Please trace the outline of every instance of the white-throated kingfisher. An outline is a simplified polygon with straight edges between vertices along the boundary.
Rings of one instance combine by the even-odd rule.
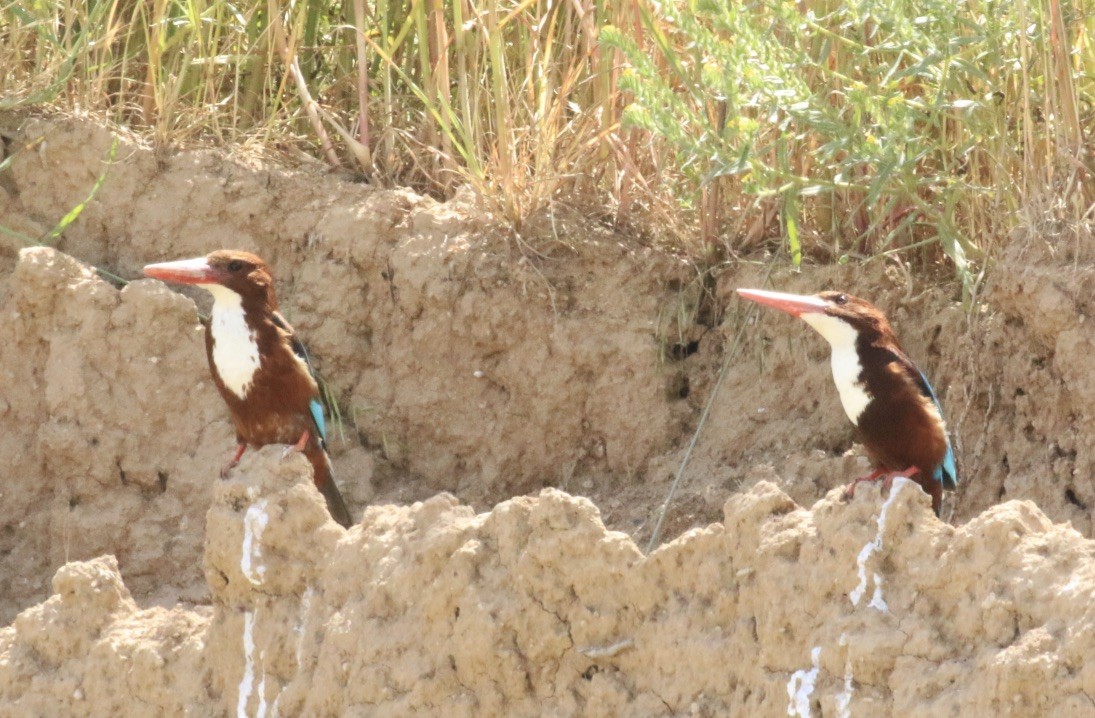
[[[326,501],[331,516],[345,528],[351,524],[350,514],[333,478],[330,460],[326,450],[326,427],[319,389],[307,352],[289,324],[279,312],[272,276],[263,260],[252,253],[230,250],[217,250],[204,257],[144,266],[145,275],[165,281],[195,285],[209,291],[214,299],[210,320],[206,327],[207,356],[214,383],[229,409],[236,430],[237,446],[233,457],[221,470],[222,478],[236,465],[248,446],[259,447],[270,444],[289,444],[291,449],[303,452],[313,467],[315,484]]]
[[[939,516],[943,489],[957,489],[956,463],[938,399],[926,377],[905,354],[884,313],[866,301],[834,290],[812,295],[798,295],[750,289],[737,289],[742,297],[783,311],[801,319],[823,336],[830,344],[833,377],[845,412],[855,426],[875,470],[868,476],[856,480],[849,486],[848,495],[853,494],[856,484],[885,477],[887,485],[896,475],[913,479],[930,495],[934,512]]]

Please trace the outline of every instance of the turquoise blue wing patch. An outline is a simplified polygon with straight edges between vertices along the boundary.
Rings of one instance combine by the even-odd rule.
[[[318,399],[311,399],[309,406],[310,410],[321,439],[324,441],[326,440],[326,429],[323,405]]]

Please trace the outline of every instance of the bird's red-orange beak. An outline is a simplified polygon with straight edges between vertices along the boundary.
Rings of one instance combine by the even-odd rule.
[[[827,302],[817,297],[809,295],[800,295],[751,289],[740,289],[736,290],[742,297],[780,310],[797,317],[807,313],[816,313],[823,312],[828,306]]]
[[[187,284],[210,284],[218,282],[216,273],[204,257],[146,265],[143,269],[145,276],[166,281]]]

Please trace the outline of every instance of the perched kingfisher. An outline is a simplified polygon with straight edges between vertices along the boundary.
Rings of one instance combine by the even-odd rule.
[[[237,464],[249,445],[290,444],[286,451],[302,451],[313,466],[315,484],[325,498],[331,516],[345,528],[351,524],[350,514],[333,478],[330,460],[326,450],[326,427],[319,389],[307,352],[287,321],[279,312],[271,274],[261,257],[243,251],[219,250],[200,258],[146,265],[143,270],[147,276],[171,282],[196,285],[212,293],[214,300],[210,320],[206,327],[207,356],[214,383],[227,404],[236,429],[237,446],[234,456],[221,470],[222,479]]]
[[[741,297],[776,308],[802,319],[825,338],[831,346],[831,364],[834,380],[845,412],[855,426],[875,469],[870,475],[854,480],[846,494],[851,497],[857,483],[885,478],[886,487],[897,476],[913,479],[930,495],[934,512],[939,516],[943,489],[957,489],[957,474],[954,454],[948,437],[940,403],[925,375],[907,357],[883,313],[866,301],[834,290],[812,295],[799,295],[750,289],[737,289]]]

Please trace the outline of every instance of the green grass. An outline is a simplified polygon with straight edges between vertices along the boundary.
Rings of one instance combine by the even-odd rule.
[[[67,228],[76,221],[100,190],[104,183],[116,158],[119,141],[116,137],[111,144],[104,162],[104,167],[90,187],[87,197],[69,209],[63,216],[58,219],[54,226],[39,237],[32,237],[0,224],[0,232],[17,239],[27,246],[48,246],[54,243]],[[0,173],[7,169],[21,152],[33,150],[45,139],[40,135],[9,154],[0,164]],[[96,267],[97,271],[113,281],[125,281],[102,269]]]
[[[1007,239],[1025,212],[1080,222],[1094,203],[1090,130],[1095,113],[1095,8],[1052,0],[950,3],[945,0],[828,0],[806,4],[767,0],[666,2],[503,0],[237,0],[0,0],[0,109],[49,107],[104,115],[165,146],[204,142],[248,146],[351,168],[379,186],[408,185],[443,198],[470,184],[519,235],[538,217],[563,205],[685,251],[704,262],[765,249],[782,251],[791,263],[877,258],[898,251],[925,263],[947,260],[968,285],[984,266],[987,250]]]
[[[657,51],[610,27],[603,40],[626,54],[632,67],[621,84],[637,98],[625,116],[631,123],[665,139],[683,173],[682,198],[697,186],[730,199],[710,211],[734,211],[778,227],[770,232],[785,239],[785,251],[797,265],[805,245],[827,247],[830,257],[874,256],[931,245],[939,245],[966,283],[975,277],[969,262],[982,259],[988,243],[1011,232],[1020,208],[1053,198],[1059,212],[1078,220],[1095,199],[1091,184],[1061,181],[1072,174],[1086,174],[1084,149],[1091,144],[1081,129],[1093,119],[1095,51],[1092,46],[1093,9],[1063,7],[1055,0],[1042,3],[955,3],[944,0],[848,0],[800,4],[754,0],[738,3],[702,1],[666,4],[643,13],[643,24]]]

